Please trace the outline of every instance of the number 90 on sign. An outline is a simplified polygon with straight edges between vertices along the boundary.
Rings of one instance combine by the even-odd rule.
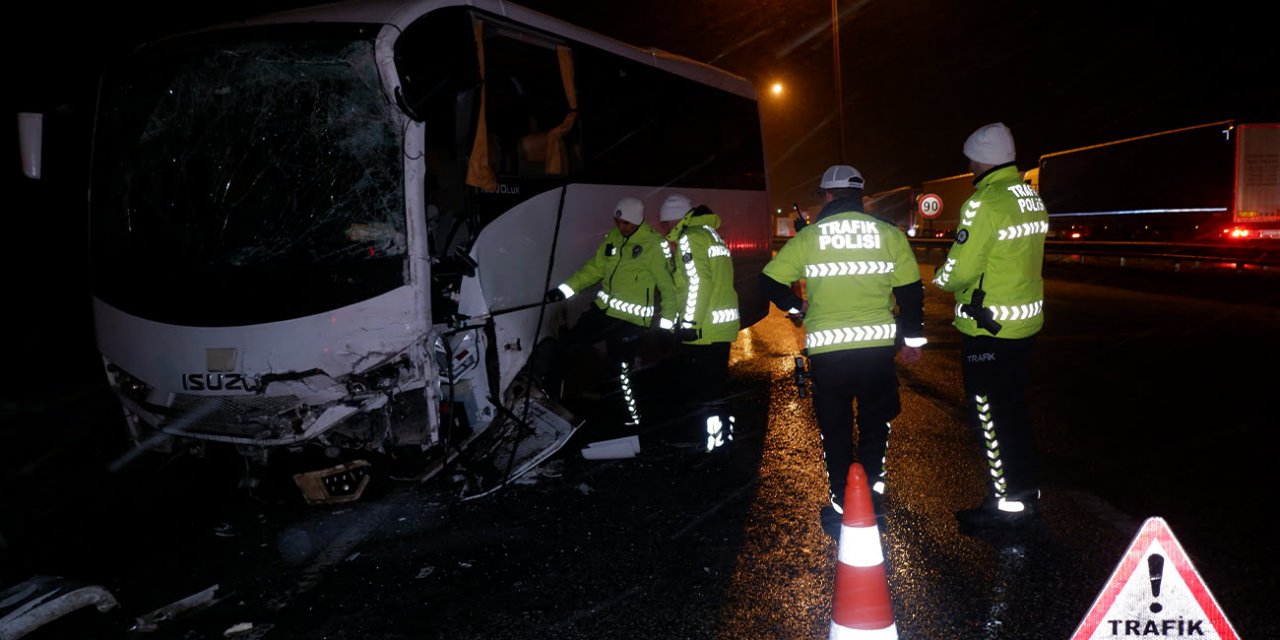
[[[931,219],[937,217],[940,213],[943,205],[942,200],[937,194],[926,194],[921,196],[918,202],[918,212],[925,218]]]

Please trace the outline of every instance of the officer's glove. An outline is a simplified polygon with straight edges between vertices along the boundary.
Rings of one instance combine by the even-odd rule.
[[[798,327],[802,326],[807,313],[808,305],[806,300],[799,309],[795,308],[791,308],[787,310],[787,316],[794,326]]]
[[[565,299],[565,294],[558,288],[553,288],[555,289],[548,290],[545,295],[545,300],[548,302],[557,302]]]
[[[700,333],[697,329],[685,327],[674,329],[673,333],[677,339],[683,342],[690,342],[696,340],[700,337]]]

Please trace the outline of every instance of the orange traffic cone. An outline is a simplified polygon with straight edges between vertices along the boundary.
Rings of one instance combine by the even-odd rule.
[[[867,478],[861,464],[855,462],[849,469],[839,544],[829,640],[867,639],[878,640],[894,640],[898,637],[890,597],[881,544]]]

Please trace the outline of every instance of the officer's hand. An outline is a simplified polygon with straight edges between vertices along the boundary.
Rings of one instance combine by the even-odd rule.
[[[688,342],[696,340],[699,338],[699,331],[693,328],[676,328],[673,332],[676,338],[682,342]]]
[[[916,363],[922,358],[923,349],[920,347],[901,346],[899,350],[899,356],[904,364],[909,365]]]
[[[564,293],[558,288],[553,288],[555,289],[548,290],[545,295],[545,300],[548,302],[557,302],[565,299]]]
[[[788,319],[794,324],[792,325],[799,327],[803,325],[803,322],[807,312],[808,306],[808,302],[804,301],[800,309],[796,312],[787,314]]]

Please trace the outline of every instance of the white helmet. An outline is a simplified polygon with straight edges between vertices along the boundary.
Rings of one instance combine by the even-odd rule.
[[[614,217],[625,221],[635,225],[641,224],[644,220],[643,204],[640,200],[633,197],[624,197],[620,199],[615,208]]]
[[[864,185],[863,177],[857,169],[849,165],[833,165],[824,172],[818,190],[845,188],[862,189]]]
[[[980,163],[990,165],[999,165],[1014,162],[1016,154],[1014,140],[1008,127],[1002,123],[992,123],[979,128],[968,137],[963,146],[964,155],[971,160]]]
[[[660,213],[660,220],[664,222],[677,221],[681,219],[693,208],[690,200],[687,196],[680,194],[674,194],[667,197],[661,206]]]

